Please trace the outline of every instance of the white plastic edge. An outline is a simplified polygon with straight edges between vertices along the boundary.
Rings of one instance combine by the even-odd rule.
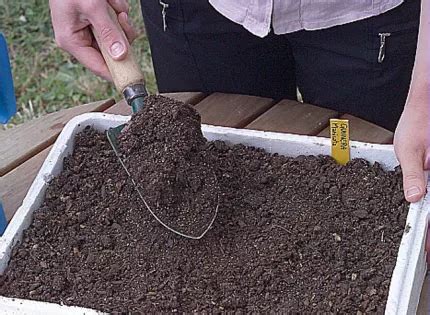
[[[87,126],[91,126],[98,130],[103,131],[110,127],[115,127],[128,121],[130,117],[100,113],[88,113],[73,118],[64,128],[46,159],[28,192],[21,206],[17,211],[0,240],[0,273],[4,272],[9,261],[12,248],[22,237],[23,231],[30,225],[33,211],[38,210],[43,200],[48,181],[61,172],[63,165],[63,159],[73,151],[75,135]],[[424,250],[428,213],[430,206],[430,199],[428,194],[423,201],[411,205],[407,220],[406,229],[401,241],[396,264],[391,281],[388,300],[385,314],[415,314],[417,307],[426,270]],[[263,148],[269,152],[292,156],[307,155],[330,154],[330,140],[325,138],[288,134],[203,125],[201,129],[208,140],[222,140],[234,144],[241,143],[245,145]],[[0,314],[35,314],[34,310],[46,314],[58,314],[59,312],[67,314],[101,314],[98,312],[78,307],[68,307],[50,303],[0,297]],[[385,169],[393,169],[398,164],[392,145],[385,145],[373,144],[351,141],[351,158],[361,157],[371,162],[378,161]]]
[[[69,306],[52,303],[36,301],[10,298],[0,297],[0,314],[35,315],[59,315],[57,314],[66,315],[74,315],[78,314],[87,315],[95,315],[108,314],[102,312],[96,311],[91,309],[73,306]]]

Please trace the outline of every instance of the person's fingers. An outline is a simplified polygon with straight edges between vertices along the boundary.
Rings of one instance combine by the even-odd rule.
[[[94,73],[99,76],[112,82],[111,76],[103,57],[98,49],[92,46],[97,43],[93,37],[92,39],[92,34],[89,29],[90,28],[86,28],[72,34],[72,36],[68,37],[67,40],[63,40],[57,41],[59,47],[72,55],[82,64]]]
[[[128,14],[123,12],[118,15],[118,21],[127,37],[128,41],[130,44],[136,39],[137,35],[137,33],[135,29],[131,23],[128,17]]]
[[[78,61],[95,74],[109,81],[112,81],[112,77],[103,57],[100,52],[100,51],[95,48],[91,46],[77,47],[75,46],[73,49],[73,55]]]
[[[109,70],[100,52],[91,46],[89,47],[80,47],[74,51],[74,57],[87,68],[95,74],[109,81],[113,81]]]
[[[124,12],[128,14],[129,12],[129,5],[127,0],[108,0],[109,5],[118,13]]]
[[[416,202],[420,200],[424,195],[426,191],[426,186],[424,170],[424,153],[422,150],[409,148],[405,148],[398,153],[399,160],[402,168],[403,178],[403,184],[405,197],[407,201],[412,202]]]
[[[127,55],[128,49],[128,44],[127,40],[121,31],[118,24],[113,21],[108,11],[108,6],[105,8],[100,10],[100,13],[91,17],[90,16],[90,21],[93,26],[93,30],[97,35],[100,41],[99,46],[102,45],[104,49],[105,49],[114,60],[121,60]]]

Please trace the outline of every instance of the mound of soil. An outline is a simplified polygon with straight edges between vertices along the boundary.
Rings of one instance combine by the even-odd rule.
[[[220,204],[218,217],[209,232],[200,240],[190,240],[172,233],[159,224],[144,207],[129,179],[119,164],[104,135],[88,129],[77,136],[74,154],[64,160],[64,171],[49,184],[44,203],[35,213],[33,222],[25,232],[21,244],[14,248],[8,269],[0,279],[0,295],[83,306],[109,312],[137,312],[148,313],[181,312],[200,312],[215,313],[226,312],[359,313],[383,313],[400,240],[404,229],[408,206],[403,197],[400,171],[386,172],[377,164],[371,165],[363,160],[353,160],[345,166],[338,165],[329,157],[302,156],[291,158],[268,153],[260,149],[240,145],[230,146],[221,141],[207,142],[197,133],[200,140],[185,148],[179,145],[181,152],[199,152],[210,159],[219,185]],[[130,136],[124,149],[131,151],[143,149]],[[152,152],[147,152],[138,161],[147,163]]]
[[[192,106],[161,96],[151,96],[146,98],[146,104],[143,110],[132,117],[131,121],[119,138],[121,152],[124,163],[132,175],[148,205],[160,220],[171,228],[184,234],[197,237],[203,234],[212,222],[217,210],[219,189],[213,165],[204,148],[206,141],[202,134],[200,116]]]

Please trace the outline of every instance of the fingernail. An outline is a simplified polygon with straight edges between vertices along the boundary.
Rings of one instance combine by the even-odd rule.
[[[111,45],[110,50],[113,57],[117,57],[124,53],[125,48],[123,44],[120,42],[115,42]]]
[[[409,198],[419,195],[421,192],[421,190],[416,186],[414,186],[410,188],[406,191],[406,196]]]

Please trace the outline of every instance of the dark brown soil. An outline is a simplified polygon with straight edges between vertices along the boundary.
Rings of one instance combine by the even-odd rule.
[[[120,147],[124,163],[134,178],[145,200],[151,209],[161,221],[173,229],[187,235],[198,237],[204,233],[212,222],[217,210],[219,189],[214,168],[207,156],[208,152],[203,150],[206,142],[201,131],[200,116],[192,106],[161,96],[152,96],[147,98],[147,102],[143,110],[132,117],[131,122],[120,136]]]
[[[226,312],[230,311],[267,313],[286,311],[301,313],[332,312],[346,313],[369,312],[383,312],[398,248],[405,224],[408,206],[403,197],[400,172],[384,172],[378,164],[370,165],[362,160],[354,160],[344,167],[337,165],[328,157],[304,157],[290,158],[266,153],[262,150],[238,145],[231,147],[220,141],[204,143],[206,155],[215,157],[213,163],[220,189],[220,210],[213,227],[201,240],[190,240],[170,232],[159,224],[143,206],[128,178],[117,161],[104,136],[87,129],[77,137],[74,155],[65,159],[64,170],[48,187],[45,202],[35,213],[33,224],[26,230],[22,243],[14,249],[8,270],[0,279],[0,295],[89,307],[108,312]]]

